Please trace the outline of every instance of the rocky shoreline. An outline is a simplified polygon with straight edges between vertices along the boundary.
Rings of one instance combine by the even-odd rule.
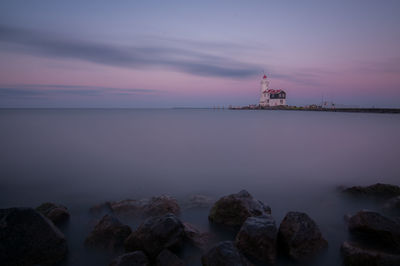
[[[190,247],[202,253],[201,264],[206,265],[274,265],[279,257],[301,263],[311,260],[330,247],[316,223],[307,213],[289,211],[278,226],[273,216],[273,211],[270,206],[256,199],[246,189],[237,193],[224,196],[216,201],[208,197],[199,195],[191,197],[188,203],[181,205],[173,197],[162,195],[148,199],[134,200],[130,199],[101,203],[89,209],[91,216],[100,218],[96,223],[82,245],[95,249],[111,252],[117,256],[108,264],[114,266],[137,265],[189,265],[180,255],[181,250]],[[391,213],[390,217],[377,212],[361,210],[353,215],[346,215],[344,220],[350,235],[350,240],[344,239],[340,249],[344,265],[400,265],[400,187],[392,185],[380,183],[364,187],[358,186],[340,189],[340,193],[355,200],[367,198],[379,201],[385,213]],[[65,237],[57,226],[68,222],[70,215],[67,207],[52,203],[43,203],[35,209],[29,208],[16,208],[0,209],[0,261],[2,265],[57,265],[67,258],[68,250]],[[216,241],[211,233],[202,231],[181,219],[182,208],[210,207],[208,218],[209,222],[221,228],[226,228],[236,233],[235,240]],[[142,221],[136,229],[120,222],[126,217],[136,217]]]

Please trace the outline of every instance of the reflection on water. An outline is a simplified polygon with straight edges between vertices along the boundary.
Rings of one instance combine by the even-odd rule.
[[[67,265],[107,265],[112,255],[86,251],[81,243],[93,224],[87,212],[89,206],[103,201],[146,197],[162,194],[169,194],[182,201],[193,194],[203,194],[216,197],[246,189],[257,198],[272,206],[273,215],[279,224],[288,210],[305,211],[319,224],[330,245],[329,249],[315,261],[315,265],[340,265],[339,245],[347,236],[342,215],[365,207],[378,208],[371,203],[351,202],[339,196],[334,188],[339,185],[368,184],[379,182],[399,184],[400,168],[398,161],[400,154],[400,114],[370,114],[281,111],[179,110],[138,110],[130,109],[86,110],[0,110],[0,207],[23,206],[36,206],[45,201],[53,201],[68,206],[72,215],[70,223],[62,228],[68,238],[70,249]],[[182,218],[206,230],[210,230],[207,219],[208,209],[185,211]],[[218,232],[220,238],[232,238],[234,234]],[[133,227],[138,223],[130,222]]]

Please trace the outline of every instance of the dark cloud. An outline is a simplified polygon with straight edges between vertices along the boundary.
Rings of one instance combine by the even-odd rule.
[[[118,88],[95,86],[76,85],[44,84],[25,84],[19,85],[0,86],[0,97],[30,97],[53,96],[65,96],[69,95],[88,96],[115,95],[128,95],[149,94],[160,93],[159,91],[150,89]]]
[[[18,52],[23,52],[41,56],[77,59],[94,63],[120,67],[137,68],[155,67],[171,69],[195,75],[236,78],[245,78],[259,73],[262,68],[258,66],[237,61],[226,57],[218,56],[194,48],[185,48],[177,46],[172,47],[163,45],[155,45],[151,43],[145,45],[128,47],[111,44],[93,42],[85,40],[65,38],[55,34],[49,34],[38,31],[23,29],[0,25],[0,43],[6,44],[8,48]]]

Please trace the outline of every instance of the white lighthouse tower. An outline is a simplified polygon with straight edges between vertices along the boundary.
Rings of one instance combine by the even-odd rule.
[[[269,82],[265,73],[261,81],[261,91],[260,100],[259,104],[262,106],[266,106],[268,102],[267,100],[269,99],[267,93],[269,89]]]

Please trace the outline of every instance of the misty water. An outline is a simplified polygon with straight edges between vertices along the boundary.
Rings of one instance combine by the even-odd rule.
[[[94,225],[93,218],[88,211],[91,206],[108,200],[137,199],[166,194],[173,196],[183,204],[191,195],[200,194],[217,198],[245,189],[272,208],[272,214],[278,225],[288,211],[303,211],[316,221],[329,244],[329,248],[305,265],[341,265],[341,258],[339,248],[341,243],[349,238],[343,218],[346,213],[353,213],[364,208],[381,211],[379,204],[346,198],[338,192],[337,187],[343,185],[366,185],[378,182],[400,184],[400,114],[335,113],[290,111],[249,111],[186,109],[53,109],[22,110],[3,109],[0,113],[0,208],[21,206],[34,207],[47,201],[63,204],[69,208],[71,215],[70,222],[60,227],[67,239],[69,250],[68,259],[61,265],[108,265],[116,254],[85,249],[83,241]],[[211,231],[219,239],[234,239],[234,233],[218,231],[208,223],[208,208],[183,210],[181,218],[206,231]],[[199,265],[199,255],[183,255],[189,265]],[[135,229],[139,221],[125,221]],[[292,265],[287,261],[280,259],[277,265]]]

